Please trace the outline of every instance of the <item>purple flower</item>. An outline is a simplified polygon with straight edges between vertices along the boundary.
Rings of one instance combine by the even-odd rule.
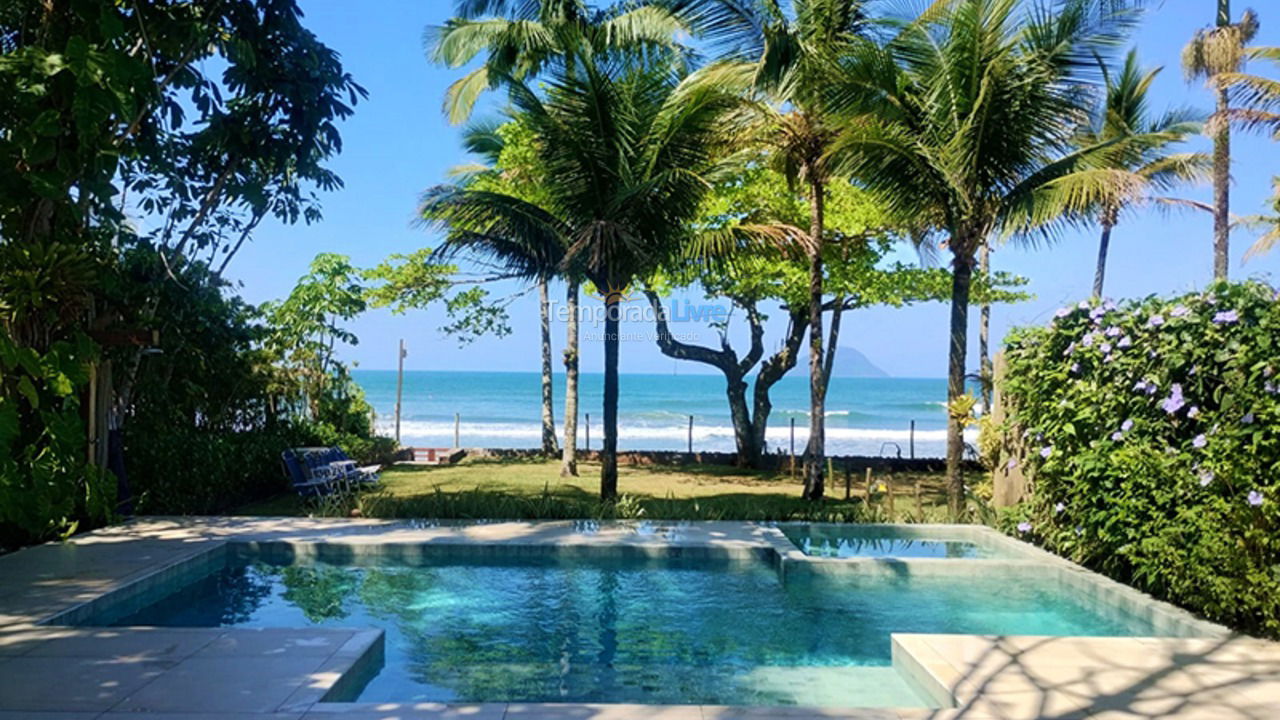
[[[1278,389],[1276,384],[1270,381],[1264,382],[1264,391],[1270,394],[1276,394]]]
[[[1096,322],[1104,316],[1109,310],[1104,306],[1097,306],[1089,314],[1090,319]]]
[[[1190,419],[1194,419],[1200,416],[1200,410],[1197,405],[1192,405],[1189,409],[1186,416]]]
[[[1120,348],[1127,348],[1132,346],[1132,341],[1129,336],[1123,336],[1118,342],[1117,346]]]
[[[1067,508],[1063,502],[1059,502],[1055,504],[1054,509],[1055,514],[1061,513]]]
[[[1160,314],[1155,314],[1150,317],[1147,324],[1150,327],[1159,327],[1165,323],[1165,319]]]
[[[1148,381],[1144,380],[1140,380],[1133,386],[1133,390],[1137,392],[1146,392],[1149,386]]]
[[[1119,327],[1115,326],[1111,326],[1104,331],[1104,335],[1108,337],[1116,337],[1120,335],[1122,331]]]
[[[1042,458],[1047,459],[1051,456],[1053,450],[1052,446],[1047,446],[1042,448],[1039,453]]]
[[[1260,491],[1254,490],[1249,492],[1247,499],[1248,504],[1253,507],[1258,507],[1262,505],[1264,501],[1264,496]]]
[[[1091,332],[1084,336],[1081,342],[1082,346],[1087,348],[1092,347],[1097,339],[1095,333]]]
[[[1134,426],[1134,421],[1131,419],[1126,419],[1121,426],[1121,431],[1127,432],[1131,430]]]
[[[1081,368],[1079,363],[1073,363],[1069,371],[1073,374],[1079,374]]]
[[[1111,440],[1115,442],[1119,442],[1123,441],[1124,437],[1124,433],[1119,431],[1111,433]]]
[[[1186,306],[1179,304],[1170,311],[1170,317],[1178,318],[1186,316],[1191,311]]]
[[[1033,527],[1031,523],[1027,521],[1023,521],[1017,525],[1018,532],[1023,534],[1027,533],[1031,531]]]
[[[1241,420],[1242,424],[1248,425],[1253,423],[1255,419],[1254,413],[1250,412],[1244,415]]]
[[[1212,321],[1216,324],[1230,324],[1238,322],[1239,318],[1238,312],[1234,310],[1218,311],[1214,316]]]
[[[1012,456],[1007,463],[1007,469],[1012,470],[1018,467],[1018,460]]]
[[[1109,343],[1104,343],[1100,346],[1100,350],[1105,354],[1110,354],[1113,349],[1112,345]]]
[[[1081,300],[1077,305],[1077,309],[1089,309],[1090,306],[1088,301]]]
[[[1072,342],[1065,350],[1063,354],[1064,357],[1070,356],[1075,352],[1076,348],[1076,343]]]
[[[1103,306],[1106,310],[1111,311],[1116,310],[1117,306],[1115,302],[1109,299],[1107,299],[1103,304]]]
[[[1193,447],[1198,448],[1204,448],[1207,444],[1207,438],[1205,434],[1199,434],[1193,439],[1192,443]]]
[[[1200,471],[1198,475],[1200,484],[1203,487],[1208,486],[1215,478],[1215,474],[1209,470],[1205,469]]]
[[[1055,316],[1060,319],[1068,316],[1072,313],[1072,309],[1067,307],[1063,307],[1056,311]]]
[[[1162,402],[1161,406],[1168,414],[1174,414],[1186,404],[1183,397],[1181,385],[1176,383],[1172,385],[1170,395]]]

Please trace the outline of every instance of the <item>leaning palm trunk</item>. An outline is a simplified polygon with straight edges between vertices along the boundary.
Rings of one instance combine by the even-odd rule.
[[[579,288],[577,280],[569,280],[566,298],[566,306],[568,314],[566,348],[564,352],[564,363],[566,375],[565,392],[564,433],[561,473],[562,477],[577,476],[576,443],[578,409],[579,349],[578,312]]]
[[[810,500],[820,500],[824,494],[825,421],[825,375],[823,365],[822,313],[823,295],[823,261],[822,256],[824,197],[822,183],[814,177],[811,181],[810,301],[810,389],[811,401],[809,438],[806,453],[805,477],[803,496]]]
[[[1112,229],[1112,224],[1104,221],[1102,224],[1102,230],[1093,286],[1093,297],[1099,300],[1103,295],[1106,265],[1108,255]]]
[[[994,374],[989,345],[990,335],[990,320],[991,312],[990,303],[984,301],[980,306],[979,330],[980,376],[980,385],[982,396],[983,412],[989,412],[992,401]],[[990,242],[984,242],[980,252],[980,268],[982,276],[985,282],[989,282],[990,264]]]
[[[601,457],[601,500],[611,500],[617,497],[617,420],[619,389],[618,365],[619,361],[619,325],[620,299],[616,291],[610,291],[605,298],[605,323],[604,356],[605,366],[603,396],[603,411],[604,421]]]
[[[948,378],[947,480],[949,509],[953,519],[960,519],[964,511],[964,482],[962,465],[964,449],[964,418],[957,414],[956,400],[965,394],[965,371],[967,344],[967,329],[973,262],[972,256],[965,251],[955,253],[950,320],[950,340]]]
[[[1230,201],[1230,126],[1225,120],[1229,112],[1228,90],[1220,87],[1217,91],[1217,100],[1218,128],[1214,135],[1213,160],[1214,208],[1214,276],[1216,280],[1227,280],[1229,267]]]
[[[542,452],[547,455],[552,455],[558,452],[553,404],[552,352],[550,328],[550,316],[547,278],[541,278],[538,283],[540,307],[541,357],[541,420]]]

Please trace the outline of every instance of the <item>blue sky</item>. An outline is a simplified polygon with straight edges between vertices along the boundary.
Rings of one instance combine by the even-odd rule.
[[[240,292],[252,303],[285,296],[317,252],[347,253],[358,266],[372,266],[391,253],[404,253],[435,244],[438,239],[412,224],[417,197],[426,188],[445,181],[447,168],[469,160],[458,144],[459,130],[447,123],[440,110],[444,90],[459,72],[429,65],[422,50],[422,30],[447,18],[453,3],[444,0],[302,0],[307,26],[342,55],[344,64],[371,95],[342,127],[345,150],[331,165],[345,179],[346,189],[323,196],[325,220],[312,226],[265,225],[233,261],[227,276],[241,283]],[[372,310],[351,324],[360,345],[343,350],[342,356],[366,369],[394,368],[397,339],[404,338],[410,350],[406,368],[529,371],[538,369],[537,297],[525,294],[511,306],[513,335],[502,339],[486,338],[464,347],[438,331],[444,315],[438,308],[399,316]],[[1114,233],[1108,273],[1107,295],[1118,298],[1172,293],[1203,287],[1211,278],[1211,220],[1203,213],[1164,214],[1145,211],[1126,218]],[[1057,307],[1089,295],[1097,247],[1097,231],[1067,232],[1056,245],[1030,250],[1002,247],[993,256],[994,267],[1030,277],[1034,301],[993,309],[992,338],[1002,338],[1011,326],[1045,322]],[[902,309],[866,309],[846,317],[841,344],[855,346],[892,375],[915,377],[945,376],[947,309],[942,303]],[[1209,92],[1184,80],[1179,65],[1179,50],[1196,29],[1213,21],[1216,0],[1167,0],[1153,4],[1133,40],[1145,65],[1165,67],[1154,88],[1155,106],[1210,106]],[[1266,138],[1236,135],[1232,212],[1246,215],[1263,211],[1274,174],[1280,174],[1280,145]],[[665,359],[653,344],[636,340],[624,345],[622,372],[699,372],[699,365]],[[1280,270],[1280,252],[1242,264],[1241,257],[1253,238],[1243,231],[1233,238],[1232,275],[1270,277]],[[1256,44],[1280,46],[1280,15],[1260,6],[1262,29]],[[598,341],[583,344],[583,371],[599,371],[603,363]],[[767,336],[771,350],[785,329],[775,311]],[[1212,196],[1207,186],[1186,191],[1183,195],[1207,201]],[[698,332],[707,343],[715,334],[692,323],[680,330]],[[563,339],[563,327],[554,327],[557,356]],[[493,289],[500,295],[521,290],[509,285]],[[624,331],[640,333],[650,329],[639,324]],[[1254,69],[1276,75],[1280,71],[1260,65]],[[1208,150],[1208,142],[1198,138],[1193,146]]]

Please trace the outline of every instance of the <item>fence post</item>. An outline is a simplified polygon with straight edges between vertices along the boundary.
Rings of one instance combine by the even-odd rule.
[[[688,435],[688,452],[691,456],[693,453],[693,434],[694,416],[689,414]]]
[[[793,416],[790,420],[790,471],[791,477],[794,481],[796,468],[795,457],[795,419]]]
[[[585,417],[585,447],[586,451],[590,452],[590,414],[586,412]]]
[[[454,448],[456,449],[461,447],[460,438],[460,413],[455,413],[454,442]]]
[[[910,420],[909,447],[909,456],[911,459],[915,459],[914,448],[915,420]]]

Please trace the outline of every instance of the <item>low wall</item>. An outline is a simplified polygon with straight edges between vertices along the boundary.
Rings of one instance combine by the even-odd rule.
[[[864,472],[868,467],[874,472],[941,472],[945,470],[945,460],[940,458],[905,458],[862,456],[829,456],[836,476],[847,471],[856,474]],[[620,451],[619,456],[619,465],[671,465],[702,464],[736,466],[736,454],[723,452],[633,451]],[[466,448],[466,456],[474,458],[516,459],[529,459],[543,457],[540,449]],[[790,465],[790,455],[769,454],[762,457],[761,470],[787,470]],[[598,461],[601,452],[578,450],[578,459],[586,461]],[[967,473],[982,470],[976,463],[967,462],[965,468]],[[797,465],[803,461],[796,457]]]

